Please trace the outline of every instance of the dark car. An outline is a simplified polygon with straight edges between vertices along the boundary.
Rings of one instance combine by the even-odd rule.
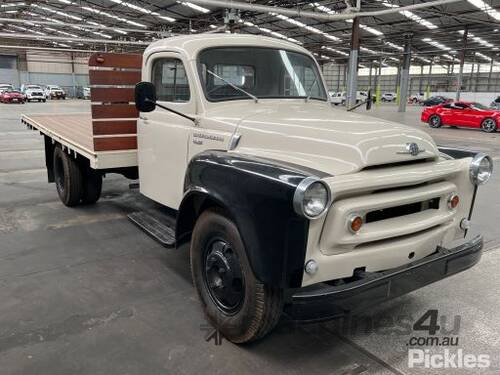
[[[423,101],[422,104],[424,106],[432,106],[441,104],[446,103],[452,102],[453,100],[449,98],[447,98],[443,96],[433,96],[428,99]]]
[[[500,109],[500,96],[498,96],[490,105],[490,107],[496,109]]]
[[[24,104],[26,100],[26,96],[19,91],[10,89],[8,89],[0,93],[0,102],[5,103],[19,103]]]

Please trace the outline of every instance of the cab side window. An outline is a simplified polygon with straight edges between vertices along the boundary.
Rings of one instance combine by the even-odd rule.
[[[189,85],[184,66],[181,60],[173,58],[160,58],[154,61],[152,69],[152,82],[156,88],[157,101],[180,102],[186,102],[190,100],[190,94]]]

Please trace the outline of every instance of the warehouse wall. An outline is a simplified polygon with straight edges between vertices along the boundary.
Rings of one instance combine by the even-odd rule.
[[[413,69],[410,79],[409,89],[410,93],[425,92],[428,85],[431,92],[448,92],[456,90],[457,78],[456,73],[448,75],[441,70],[438,74],[428,75],[428,66],[426,74],[415,74],[421,69]],[[468,72],[464,73],[462,90],[470,92],[500,92],[500,71],[490,73],[482,68],[480,72]],[[376,77],[375,69],[372,70],[372,74],[371,81],[369,75],[358,75],[358,86],[359,90],[367,90],[370,86],[374,91],[376,79],[382,92],[396,92],[398,79],[397,68],[392,68],[395,74],[387,74]],[[345,65],[330,63],[322,66],[324,76],[329,89],[333,91],[345,91],[346,85],[346,69]]]
[[[0,55],[0,83],[11,83],[16,86],[29,83],[34,84],[38,84],[43,86],[51,84],[60,86],[66,91],[69,96],[74,96],[81,92],[83,87],[88,86],[88,54],[75,54],[59,52],[30,52],[31,51],[22,54],[12,55]]]

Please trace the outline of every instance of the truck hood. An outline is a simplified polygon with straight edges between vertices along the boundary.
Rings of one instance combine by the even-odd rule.
[[[245,100],[240,103],[228,103],[206,113],[209,119],[227,123],[232,122],[236,127],[235,132],[242,135],[238,146],[233,152],[263,157],[290,163],[318,170],[333,175],[352,173],[367,167],[436,157],[440,154],[433,140],[425,133],[407,126],[339,109],[335,109],[328,103],[313,101],[306,103],[302,100],[262,100],[254,105]],[[416,143],[423,152],[415,156],[405,153],[407,143]]]

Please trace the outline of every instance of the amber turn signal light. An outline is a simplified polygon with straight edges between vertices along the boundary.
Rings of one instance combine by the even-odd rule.
[[[455,194],[453,194],[449,196],[448,201],[448,205],[449,209],[456,209],[459,204],[459,200],[460,202],[459,196]]]
[[[363,219],[361,216],[357,215],[351,215],[348,221],[348,226],[349,230],[353,233],[357,233],[361,228],[363,224]]]

